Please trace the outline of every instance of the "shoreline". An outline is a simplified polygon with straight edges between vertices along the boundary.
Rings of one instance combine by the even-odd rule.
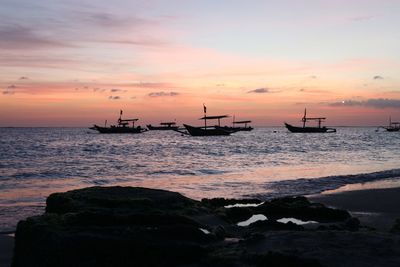
[[[358,190],[346,191],[319,194],[307,196],[310,201],[321,203],[328,206],[346,210],[359,219],[362,224],[376,229],[382,231],[389,231],[394,224],[395,220],[400,218],[400,208],[397,206],[400,201],[400,187],[394,187],[390,188],[362,189]]]

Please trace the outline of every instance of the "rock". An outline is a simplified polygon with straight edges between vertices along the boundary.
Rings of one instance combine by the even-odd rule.
[[[400,233],[400,219],[396,219],[396,220],[390,231],[393,233]]]
[[[219,225],[213,229],[212,234],[213,234],[219,239],[224,239],[226,235],[226,232],[224,227],[220,225]]]
[[[356,230],[359,224],[358,220],[351,218],[346,211],[330,209],[322,205],[309,202],[305,197],[295,197],[275,199],[256,207],[244,207],[224,208],[225,204],[243,203],[248,201],[217,199],[196,201],[174,192],[136,187],[93,187],[53,194],[48,197],[45,214],[29,218],[19,222],[16,233],[13,267],[31,266],[75,266],[79,267],[98,266],[196,266],[319,266],[317,262],[295,252],[287,253],[285,244],[285,253],[270,251],[283,242],[302,240],[316,231],[311,230],[303,231],[304,227],[291,223],[280,223],[275,220],[284,217],[321,221],[340,221],[340,223],[328,226],[325,231],[320,231],[298,247],[314,246],[313,240],[317,240],[320,234],[329,234],[330,229],[350,233],[342,230]],[[247,219],[255,214],[265,214],[269,220],[255,222],[247,227],[238,227],[236,223]],[[269,247],[276,233],[282,233],[284,238],[277,241],[273,247]],[[317,242],[331,242],[330,238],[323,238]],[[307,235],[299,239],[297,237],[304,233]],[[314,252],[314,247],[309,250]],[[209,229],[210,233],[203,229]]]
[[[293,222],[283,223],[278,222],[273,220],[267,220],[263,221],[259,221],[252,223],[249,227],[253,229],[261,229],[265,231],[276,231],[287,230],[300,231],[304,230],[304,227],[300,225],[294,224]]]
[[[206,251],[205,245],[215,241],[215,236],[205,234],[199,229],[203,226],[191,218],[191,214],[200,214],[207,211],[198,202],[187,198],[177,193],[160,190],[140,188],[109,187],[111,188],[94,187],[63,193],[52,194],[47,200],[46,214],[38,216],[19,222],[16,233],[15,254],[13,262],[13,267],[24,266],[125,266],[133,263],[137,266],[169,266],[188,263],[198,260],[205,255]]]
[[[226,219],[235,224],[241,221],[247,220],[247,219],[251,217],[254,213],[251,208],[243,207],[232,207],[234,208],[224,209],[224,214],[222,215],[225,215]]]
[[[258,204],[262,202],[261,200],[257,199],[233,199],[217,198],[213,198],[211,199],[202,199],[201,202],[205,205],[209,207],[215,208],[222,207],[229,205],[240,204]]]
[[[250,233],[249,235],[245,236],[245,239],[243,240],[240,241],[243,242],[250,244],[248,243],[255,243],[265,239],[265,235],[264,235],[260,233],[256,232],[257,233]]]
[[[251,263],[255,266],[264,266],[285,267],[322,267],[318,260],[314,259],[308,259],[293,255],[289,255],[279,252],[269,251],[268,253],[262,254],[249,255],[247,261]]]
[[[169,191],[136,187],[122,187],[116,186],[114,187],[92,187],[61,193],[56,193],[52,194],[47,198],[46,205],[46,212],[51,213],[57,213],[62,214],[70,212],[78,212],[103,209],[107,210],[110,209],[127,210],[133,212],[150,209],[153,210],[165,210],[163,209],[173,210],[186,209],[195,206],[198,202],[183,196],[178,193]]]
[[[351,231],[356,231],[358,230],[360,226],[360,222],[358,218],[353,218],[355,217],[351,218],[350,218],[346,220],[344,224],[345,228]]]
[[[298,219],[306,221],[310,220],[320,222],[331,222],[344,221],[351,218],[350,214],[344,210],[328,208],[321,204],[317,203],[312,203],[308,201],[305,197],[285,197],[268,201],[259,206],[252,208],[254,212],[263,214],[269,218],[278,219],[284,217],[289,217]]]

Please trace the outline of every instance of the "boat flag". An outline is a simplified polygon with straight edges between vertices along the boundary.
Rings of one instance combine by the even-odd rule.
[[[204,114],[205,113],[206,113],[207,108],[206,107],[203,103]]]
[[[121,111],[120,109],[120,115],[124,114],[123,113],[122,109]]]

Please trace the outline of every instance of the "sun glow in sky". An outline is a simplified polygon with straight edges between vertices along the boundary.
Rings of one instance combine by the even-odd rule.
[[[310,115],[327,116],[329,125],[385,125],[390,115],[393,120],[400,120],[400,15],[400,1],[394,0],[258,0],[253,1],[235,0],[203,1],[173,0],[112,0],[64,0],[2,0],[0,8],[0,126],[83,126],[115,120],[121,108],[127,117],[139,117],[142,124],[176,119],[180,123],[200,123],[196,120],[202,115],[202,104],[206,104],[209,115],[235,114],[237,119],[252,119],[255,125],[282,125],[283,121],[298,123],[306,106]]]

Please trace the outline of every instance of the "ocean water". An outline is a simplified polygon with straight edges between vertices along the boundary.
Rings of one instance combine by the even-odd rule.
[[[324,134],[291,134],[284,128],[257,128],[251,132],[239,132],[230,136],[202,137],[183,136],[176,132],[164,131],[151,131],[136,135],[123,134],[109,135],[98,134],[85,128],[0,128],[0,232],[13,230],[18,220],[28,216],[43,212],[46,198],[50,193],[91,186],[132,185],[173,190],[197,199],[205,197],[257,197],[265,199],[278,196],[316,193],[352,184],[372,182],[379,184],[380,181],[395,183],[400,175],[400,132],[389,133],[381,130],[376,132],[376,128],[338,128],[338,133]]]

